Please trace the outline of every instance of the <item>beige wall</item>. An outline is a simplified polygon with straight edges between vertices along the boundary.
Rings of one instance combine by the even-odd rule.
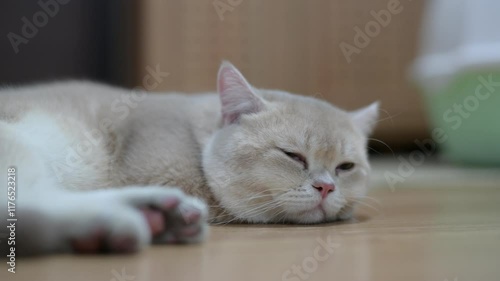
[[[375,136],[395,146],[409,143],[416,138],[426,136],[426,126],[418,93],[407,82],[407,68],[415,54],[416,40],[423,1],[400,0],[402,12],[393,15],[389,24],[381,30],[359,54],[353,54],[349,64],[339,46],[342,41],[354,45],[355,26],[363,27],[374,18],[369,12],[387,9],[388,3],[396,0],[359,0],[355,1],[339,0],[222,0],[218,1],[182,0],[141,0],[139,6],[139,38],[138,69],[144,69],[146,65],[160,64],[162,70],[170,72],[170,76],[161,84],[158,90],[172,90],[193,91],[214,90],[217,68],[222,59],[229,59],[240,69],[254,86],[266,88],[278,88],[307,95],[317,95],[347,109],[353,109],[379,99],[385,112]],[[213,4],[236,4],[223,13],[222,20]],[[140,84],[143,73],[137,73],[136,84]],[[394,117],[389,121],[388,114]]]

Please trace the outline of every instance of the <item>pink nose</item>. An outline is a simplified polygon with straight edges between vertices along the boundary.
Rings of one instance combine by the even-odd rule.
[[[313,186],[314,188],[319,191],[323,199],[327,197],[329,193],[335,191],[335,185],[333,184],[321,182],[317,182],[313,184]]]

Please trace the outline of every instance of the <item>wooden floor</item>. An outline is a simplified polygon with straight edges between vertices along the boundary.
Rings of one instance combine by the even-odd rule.
[[[467,281],[500,280],[500,183],[498,188],[487,186],[465,186],[426,188],[406,186],[395,190],[380,188],[372,190],[370,196],[377,199],[379,203],[367,201],[374,208],[364,207],[358,210],[356,220],[348,223],[311,226],[224,226],[212,227],[210,239],[205,244],[188,246],[156,246],[137,255],[125,256],[58,256],[18,260],[16,274],[6,273],[5,262],[1,267],[0,280],[55,281],[100,280],[104,281],[167,280],[321,280],[424,281]]]

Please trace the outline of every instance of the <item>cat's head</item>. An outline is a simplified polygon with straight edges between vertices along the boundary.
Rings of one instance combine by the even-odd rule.
[[[232,215],[243,221],[265,223],[285,222],[300,223],[315,223],[331,221],[350,217],[354,204],[366,193],[370,169],[366,151],[367,137],[372,131],[378,116],[378,103],[353,112],[346,112],[327,103],[313,98],[294,95],[280,91],[254,89],[234,66],[226,62],[220,68],[218,78],[218,90],[221,102],[222,127],[216,132],[204,150],[203,166],[209,185],[223,208]],[[219,217],[218,221],[226,221],[225,217]]]

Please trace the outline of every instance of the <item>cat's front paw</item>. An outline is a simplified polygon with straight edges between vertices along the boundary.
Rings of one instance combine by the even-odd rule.
[[[94,194],[97,200],[83,213],[87,213],[87,218],[93,217],[91,224],[87,223],[84,231],[74,235],[71,244],[73,251],[80,253],[115,252],[134,252],[151,243],[186,243],[201,242],[206,236],[208,230],[206,205],[198,199],[183,194],[180,190],[163,187],[130,187],[121,189],[101,191]],[[96,202],[103,204],[96,208]]]
[[[146,187],[144,188],[132,188],[124,189],[120,195],[121,199],[133,205],[140,210],[146,219],[150,228],[153,243],[161,244],[164,243],[194,243],[203,241],[206,236],[208,230],[207,217],[208,213],[206,205],[199,199],[183,194],[180,190],[162,187]]]
[[[159,244],[170,243],[197,243],[203,241],[207,234],[208,229],[207,218],[207,209],[204,203],[195,198],[189,197],[183,200],[175,209],[169,212],[164,212],[161,214],[165,223],[164,228],[160,231],[156,230],[153,234],[153,243]],[[146,217],[148,217],[150,211],[146,212]]]

